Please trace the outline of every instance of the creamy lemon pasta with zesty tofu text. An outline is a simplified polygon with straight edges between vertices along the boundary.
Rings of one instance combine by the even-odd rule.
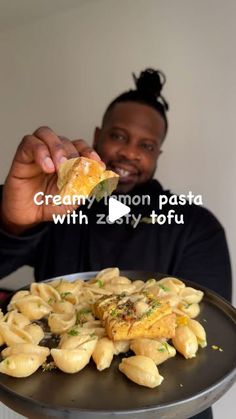
[[[70,282],[62,278],[44,283],[32,283],[29,290],[22,290],[15,293],[8,305],[7,314],[0,312],[0,338],[1,352],[0,373],[15,377],[28,377],[38,369],[49,370],[56,368],[66,373],[72,374],[80,371],[93,360],[98,371],[102,371],[110,366],[114,357],[120,355],[119,371],[135,383],[151,388],[159,386],[165,378],[159,372],[159,365],[176,356],[177,352],[187,359],[195,358],[199,349],[207,345],[206,334],[202,325],[195,319],[200,311],[200,303],[203,297],[203,292],[194,288],[186,286],[184,282],[174,277],[166,277],[160,280],[150,279],[146,282],[141,279],[133,281],[121,275],[118,268],[106,268],[87,281],[77,280]],[[53,338],[54,346],[47,344]]]

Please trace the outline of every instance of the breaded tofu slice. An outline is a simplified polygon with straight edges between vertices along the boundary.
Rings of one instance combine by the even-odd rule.
[[[151,294],[144,292],[127,296],[117,295],[101,297],[93,306],[93,312],[95,316],[101,320],[110,339],[115,340],[126,340],[135,339],[140,337],[147,338],[164,338],[168,339],[175,336],[176,321],[176,317],[168,303],[163,303],[156,298]]]
[[[115,172],[107,170],[104,167],[100,162],[84,157],[80,157],[76,158],[73,158],[66,161],[59,166],[57,184],[61,197],[77,195],[88,197],[92,193],[99,201],[106,193],[110,195],[117,186],[119,177]]]

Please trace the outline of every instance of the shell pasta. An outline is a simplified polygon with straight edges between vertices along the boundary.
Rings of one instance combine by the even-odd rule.
[[[0,343],[1,349],[0,372],[13,377],[27,377],[41,367],[45,370],[56,368],[65,373],[72,374],[77,373],[87,366],[92,358],[94,367],[99,371],[109,368],[114,358],[118,356],[122,359],[118,368],[127,378],[139,385],[151,388],[161,385],[163,378],[159,371],[163,363],[178,355],[188,359],[196,357],[198,350],[208,345],[205,329],[196,318],[200,311],[200,304],[203,297],[202,291],[186,286],[184,282],[174,277],[166,277],[159,280],[151,278],[145,282],[140,277],[134,281],[122,275],[117,267],[103,269],[85,282],[80,279],[70,282],[63,278],[41,283],[32,283],[29,290],[22,290],[15,293],[8,304],[6,313],[0,312]]]

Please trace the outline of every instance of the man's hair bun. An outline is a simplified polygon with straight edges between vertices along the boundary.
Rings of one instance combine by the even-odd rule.
[[[137,91],[141,94],[151,97],[157,101],[160,99],[164,106],[165,110],[168,110],[168,105],[164,98],[162,97],[161,92],[166,81],[166,77],[165,77],[164,73],[159,70],[156,70],[149,68],[140,73],[140,75],[138,78],[133,72],[133,76]]]
[[[166,81],[166,77],[162,71],[149,68],[141,72],[138,78],[133,72],[133,76],[136,88],[134,89],[123,92],[112,101],[107,108],[103,116],[102,125],[104,125],[106,119],[108,114],[115,104],[119,103],[128,102],[134,102],[147,105],[151,107],[157,111],[161,116],[164,120],[165,124],[165,136],[168,128],[168,122],[166,114],[169,108],[168,104],[165,99],[162,95],[162,90],[164,85]]]

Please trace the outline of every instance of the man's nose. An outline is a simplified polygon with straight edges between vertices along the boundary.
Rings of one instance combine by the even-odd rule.
[[[129,160],[140,160],[140,153],[138,149],[135,145],[130,143],[125,143],[127,144],[123,144],[119,151],[119,156],[125,158]]]

